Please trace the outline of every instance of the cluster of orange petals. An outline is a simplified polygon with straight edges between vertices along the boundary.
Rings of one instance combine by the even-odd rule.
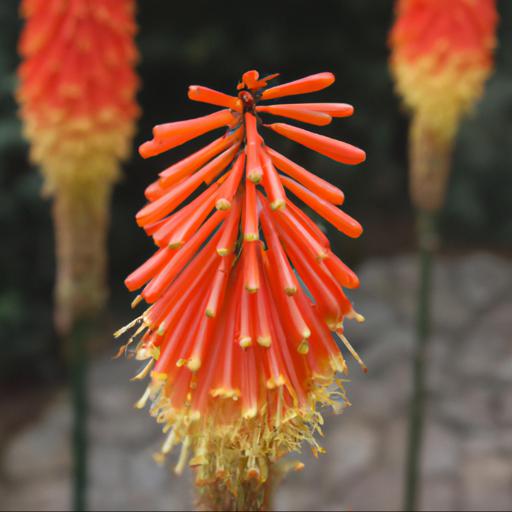
[[[390,35],[391,55],[391,66],[395,76],[398,90],[409,107],[414,111],[434,119],[433,123],[451,135],[460,116],[466,112],[481,95],[483,85],[492,68],[494,48],[496,44],[495,32],[498,19],[495,0],[397,0],[397,18]]]
[[[116,175],[118,160],[126,155],[130,146],[134,120],[138,112],[135,98],[138,82],[134,69],[137,56],[134,40],[135,31],[135,0],[22,0],[21,13],[27,20],[18,45],[23,61],[19,70],[20,84],[18,95],[26,133],[32,144],[32,156],[36,163],[41,164],[52,188],[61,179],[80,179],[79,175],[72,176],[75,171],[84,177],[98,175],[107,181]]]
[[[240,425],[253,418],[268,427],[267,445],[282,444],[273,453],[287,450],[293,443],[278,437],[281,424],[308,420],[315,415],[315,403],[329,403],[327,387],[333,383],[337,371],[346,371],[346,364],[332,333],[336,332],[362,365],[361,361],[343,334],[343,318],[359,318],[342,289],[358,287],[358,277],[332,253],[327,236],[289,198],[295,196],[348,237],[356,238],[363,232],[359,223],[338,207],[344,200],[343,192],[268,146],[258,132],[262,126],[339,162],[355,165],[365,160],[365,153],[352,145],[284,123],[262,124],[260,115],[270,114],[320,126],[330,123],[333,117],[348,117],[354,111],[350,105],[337,103],[303,103],[260,105],[260,101],[319,91],[335,82],[332,73],[321,73],[271,88],[267,83],[278,75],[261,78],[255,70],[244,74],[235,97],[201,86],[190,86],[188,98],[224,108],[204,117],[154,126],[153,139],[139,147],[142,157],[152,157],[218,128],[225,132],[203,148],[163,170],[145,192],[148,201],[135,218],[159,249],[124,281],[129,290],[142,289],[135,303],[143,299],[151,306],[140,318],[142,335],[135,352],[139,359],[152,358],[142,375],[152,370],[152,382],[145,396],[153,398],[153,411],[172,431],[172,444],[180,441],[194,447],[196,464],[201,464],[201,437],[195,440],[192,426],[183,434],[183,424],[199,424],[203,441],[213,417],[217,434],[225,426]],[[258,470],[248,460],[248,473],[261,473],[261,462]],[[194,193],[193,200],[181,206]]]

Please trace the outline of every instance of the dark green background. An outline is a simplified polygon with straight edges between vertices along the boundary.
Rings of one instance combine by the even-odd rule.
[[[366,0],[253,2],[144,0],[138,3],[141,90],[138,96],[143,112],[134,146],[149,138],[152,124],[202,115],[212,110],[209,106],[188,102],[186,94],[188,84],[201,84],[232,92],[242,71],[255,68],[263,72],[281,72],[283,82],[328,69],[338,76],[335,85],[311,99],[341,101],[355,104],[356,116],[336,121],[323,131],[366,149],[369,160],[358,167],[341,166],[290,143],[276,142],[287,154],[341,187],[347,195],[346,209],[365,225],[365,235],[358,241],[346,240],[333,232],[331,237],[338,253],[353,265],[371,256],[413,249],[413,217],[407,195],[406,149],[407,121],[394,94],[387,66],[387,35],[392,19],[392,0]],[[27,147],[21,138],[13,94],[16,84],[16,42],[21,25],[16,0],[1,0],[0,7],[0,287],[1,378],[19,380],[27,375],[52,379],[55,374],[55,341],[51,319],[51,299],[54,271],[53,238],[49,202],[40,198],[41,177],[27,160]],[[501,17],[496,71],[475,114],[463,124],[458,142],[448,200],[443,216],[444,251],[466,251],[480,247],[507,252],[512,238],[512,129],[512,6],[510,1],[498,0]],[[193,149],[193,144],[158,159],[144,161],[134,152],[113,198],[110,255],[113,323],[129,315],[129,296],[122,286],[123,277],[150,253],[151,245],[134,223],[134,215],[144,202],[143,189],[162,168]]]

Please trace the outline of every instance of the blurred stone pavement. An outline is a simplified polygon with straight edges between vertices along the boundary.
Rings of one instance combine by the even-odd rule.
[[[489,254],[477,253],[465,257],[444,257],[435,267],[434,310],[435,321],[428,368],[430,397],[424,453],[423,510],[512,510],[512,262]],[[416,284],[416,258],[408,256],[368,260],[358,271],[363,287],[352,294],[357,310],[366,315],[366,323],[350,325],[347,331],[369,368],[369,375],[363,375],[352,362],[348,392],[353,404],[342,416],[327,418],[324,445],[328,452],[316,460],[307,452],[298,457],[307,464],[303,472],[290,475],[279,489],[274,505],[276,510],[400,510],[402,490],[407,398],[410,390],[410,360]],[[94,363],[90,376],[91,416],[90,510],[192,510],[193,500],[189,475],[174,477],[168,469],[157,466],[151,457],[162,439],[159,429],[145,411],[136,411],[131,406],[145,388],[142,383],[129,383],[138,363],[105,358]],[[66,394],[62,390],[38,418],[11,438],[0,454],[0,510],[69,510],[69,469],[68,438],[70,415]]]

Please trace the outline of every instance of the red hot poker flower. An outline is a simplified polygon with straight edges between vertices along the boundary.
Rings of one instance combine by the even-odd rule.
[[[391,58],[390,63],[397,90],[412,113],[411,136],[411,190],[413,202],[421,209],[435,211],[443,204],[453,143],[461,118],[472,108],[483,92],[483,87],[493,68],[493,53],[496,43],[496,29],[498,18],[495,0],[397,0],[397,17],[390,35]]]
[[[255,70],[243,74],[236,98],[201,86],[190,86],[189,98],[224,108],[216,112],[196,119],[159,125],[153,129],[153,139],[139,147],[143,158],[154,156],[213,130],[223,129],[225,133],[202,149],[168,167],[146,191],[148,202],[135,217],[157,246],[155,254],[125,280],[129,290],[143,289],[133,303],[145,300],[150,307],[126,328],[138,327],[135,334],[121,352],[136,340],[135,357],[150,360],[137,378],[151,373],[151,382],[138,406],[151,399],[151,412],[169,433],[161,452],[166,455],[174,445],[183,444],[177,470],[181,472],[191,450],[190,464],[196,468],[199,484],[221,479],[236,493],[235,482],[255,478],[262,483],[267,477],[269,464],[286,453],[299,450],[303,440],[311,444],[316,453],[321,450],[313,436],[323,422],[316,406],[329,405],[338,410],[346,404],[342,383],[335,374],[348,371],[345,360],[332,335],[336,335],[360,364],[366,368],[342,332],[345,317],[361,320],[342,289],[358,287],[358,277],[333,254],[325,234],[287,197],[288,190],[346,235],[356,238],[363,232],[359,223],[335,206],[344,203],[344,193],[268,146],[258,131],[263,126],[335,160],[352,165],[364,161],[365,153],[352,145],[284,123],[262,125],[260,115],[272,114],[316,125],[328,124],[333,118],[350,116],[354,109],[346,104],[320,103],[259,105],[263,100],[317,91],[334,83],[332,73],[321,73],[282,85],[267,87],[273,76],[261,78]],[[191,194],[201,190],[195,199],[182,206]]]
[[[77,315],[101,309],[105,296],[105,240],[108,223],[108,207],[111,189],[119,174],[120,161],[129,154],[138,109],[135,99],[138,82],[134,67],[138,57],[134,42],[135,30],[135,0],[22,0],[21,13],[27,19],[18,44],[22,60],[19,70],[20,85],[17,94],[25,133],[31,144],[31,159],[42,168],[46,191],[55,197],[54,204],[58,265],[56,300],[56,317],[59,330],[67,331]]]

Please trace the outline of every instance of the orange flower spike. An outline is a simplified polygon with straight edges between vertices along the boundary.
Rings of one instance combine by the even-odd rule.
[[[189,99],[200,102],[202,102],[224,107],[240,112],[242,111],[242,103],[239,98],[202,86],[192,85],[194,86],[189,86],[188,95]]]
[[[286,137],[326,156],[336,161],[351,165],[355,165],[361,163],[366,159],[366,155],[364,151],[356,147],[341,141],[328,137],[310,132],[306,130],[289,125],[285,123],[274,123],[266,126],[270,128],[274,131]]]
[[[284,185],[320,215],[336,227],[340,231],[350,237],[355,238],[359,237],[362,233],[362,226],[354,219],[342,211],[326,201],[320,198],[293,180],[286,177],[281,177],[282,181]]]
[[[319,126],[329,125],[332,120],[331,116],[322,112],[316,111],[312,111],[296,106],[293,107],[288,105],[274,105],[270,106],[257,106],[255,111],[276,115]]]
[[[298,181],[307,188],[324,199],[334,204],[341,205],[344,201],[344,194],[340,189],[317,176],[297,164],[271,148],[267,146],[266,149],[276,167]]]
[[[323,89],[333,84],[335,80],[334,74],[328,72],[324,72],[313,75],[291,82],[267,89],[262,94],[262,100],[268,100],[285,96],[295,95],[315,92]]]
[[[469,111],[482,94],[483,86],[492,71],[493,63],[493,51],[496,45],[496,29],[498,18],[495,0],[452,0],[448,2],[441,0],[400,0],[396,3],[397,18],[390,35],[391,57],[391,67],[398,91],[408,107],[420,117],[427,126],[449,139],[454,136],[460,117]]]
[[[206,117],[155,127],[155,137],[144,150],[148,155],[158,153],[221,126],[227,126],[226,134],[161,172],[159,180],[147,188],[148,203],[137,215],[137,221],[161,248],[126,281],[132,289],[146,285],[136,302],[143,298],[151,305],[132,325],[138,325],[136,354],[139,359],[157,359],[151,383],[138,407],[149,397],[153,414],[170,430],[161,455],[167,454],[175,443],[184,445],[176,471],[183,470],[189,448],[198,486],[208,486],[217,480],[226,485],[227,492],[240,495],[242,483],[252,478],[261,484],[269,470],[268,462],[298,447],[303,439],[319,450],[313,435],[321,425],[320,405],[339,405],[334,393],[344,393],[335,373],[347,368],[329,329],[339,329],[345,317],[354,318],[353,310],[341,287],[358,285],[357,277],[332,254],[328,240],[315,223],[286,197],[284,186],[338,227],[355,237],[361,226],[332,205],[343,203],[343,192],[268,147],[258,132],[258,113],[280,114],[319,125],[352,114],[353,108],[344,104],[318,103],[260,107],[259,102],[265,97],[311,92],[331,84],[334,76],[325,73],[280,86],[267,88],[272,75],[262,78],[255,69],[243,75],[237,98],[198,85],[189,89],[190,98],[228,108]],[[288,136],[341,161],[361,161],[363,152],[343,143],[278,123]],[[182,205],[201,186],[200,194]],[[314,298],[307,297],[301,286],[307,287]]]
[[[24,23],[19,40],[18,48],[21,59],[18,74],[16,97],[23,126],[23,134],[30,144],[30,160],[40,168],[44,181],[43,195],[52,197],[55,228],[56,260],[55,312],[56,328],[64,340],[76,320],[84,314],[94,316],[104,307],[106,296],[106,233],[109,221],[109,206],[112,187],[121,175],[121,163],[130,155],[136,119],[139,114],[135,96],[138,88],[138,80],[135,69],[138,58],[135,42],[137,27],[135,19],[135,0],[98,0],[93,2],[60,0],[22,0],[19,4]]]

